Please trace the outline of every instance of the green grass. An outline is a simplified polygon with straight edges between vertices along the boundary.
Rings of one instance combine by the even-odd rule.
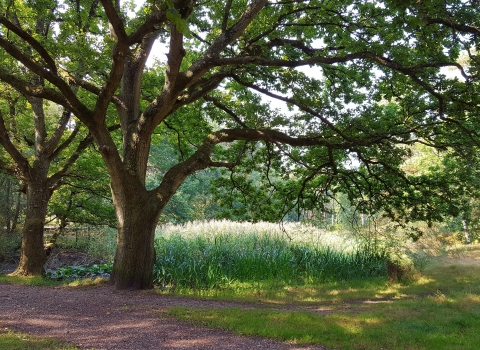
[[[270,224],[249,225],[221,222],[207,226],[210,230],[202,230],[201,226],[192,228],[186,227],[181,231],[162,232],[157,236],[156,243],[157,258],[155,266],[155,283],[165,289],[190,289],[195,290],[238,287],[246,284],[255,285],[300,284],[347,280],[380,276],[386,276],[386,262],[388,257],[385,251],[371,248],[341,237],[336,237],[336,243],[332,244],[332,235],[319,230],[298,225],[294,228],[296,233],[290,237],[279,230],[278,226]]]
[[[0,275],[0,283],[9,284],[40,286],[54,287],[57,286],[82,287],[94,286],[99,284],[108,283],[108,280],[100,277],[93,279],[89,278],[67,279],[57,281],[39,276],[29,277]]]
[[[31,277],[13,276],[4,275],[0,274],[0,283],[17,284],[25,285],[44,286],[57,286],[62,284],[62,282],[56,281],[51,280],[43,278],[40,276]]]
[[[245,308],[207,309],[176,307],[169,310],[169,316],[203,326],[228,329],[237,334],[267,337],[302,344],[322,344],[330,348],[353,349],[449,349],[480,349],[480,250],[469,250],[466,256],[439,260],[426,267],[422,277],[408,284],[388,283],[378,281],[347,281],[343,283],[331,283],[301,287],[292,287],[284,286],[283,290],[293,293],[287,298],[285,293],[279,293],[260,309]]]
[[[51,338],[38,337],[21,333],[2,330],[0,330],[0,350],[40,350],[44,349],[53,350],[73,350],[78,348],[69,344],[63,343],[55,339]]]

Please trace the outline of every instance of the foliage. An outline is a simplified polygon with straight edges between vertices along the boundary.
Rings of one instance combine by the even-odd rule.
[[[13,260],[13,258],[17,256],[17,252],[21,245],[21,236],[18,234],[10,234],[8,235],[4,233],[0,233],[0,262],[9,261]]]
[[[70,266],[58,269],[54,271],[47,271],[46,278],[54,280],[73,280],[87,278],[105,277],[105,276],[109,277],[113,264],[111,263],[107,263],[103,264],[96,264],[89,266]]]
[[[67,228],[57,240],[57,245],[62,249],[85,252],[91,259],[102,261],[112,261],[115,252],[116,244],[116,230],[109,227],[101,226],[73,226]]]
[[[72,167],[71,173],[63,179],[61,187],[55,191],[49,204],[48,213],[50,220],[62,226],[66,226],[70,224],[77,225],[85,225],[96,226],[107,225],[114,228],[116,224],[115,216],[110,194],[109,183],[109,178],[105,174],[104,164],[96,151],[93,147],[88,147],[79,157],[79,158]]]
[[[217,225],[217,231],[206,234],[171,234],[167,236],[161,235],[156,239],[157,260],[156,261],[154,282],[164,288],[182,288],[203,289],[226,287],[234,282],[254,284],[261,281],[273,280],[279,283],[302,284],[309,282],[317,283],[330,280],[343,280],[381,276],[386,276],[386,264],[388,257],[384,252],[371,250],[363,246],[351,246],[346,249],[339,247],[328,246],[328,242],[320,239],[306,243],[299,237],[290,242],[280,231],[273,234],[258,232],[251,233],[239,231],[231,232],[219,231]],[[259,229],[262,225],[256,225]]]
[[[25,199],[19,188],[18,181],[13,177],[4,173],[0,173],[0,223],[1,231],[6,234],[15,234],[21,227],[21,222],[24,214],[25,204]]]

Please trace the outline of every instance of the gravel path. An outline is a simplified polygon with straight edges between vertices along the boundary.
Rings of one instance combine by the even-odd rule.
[[[322,346],[302,347],[261,338],[237,336],[224,330],[203,328],[180,322],[162,316],[162,312],[173,306],[206,307],[225,307],[229,306],[252,307],[251,303],[247,304],[179,298],[155,294],[151,292],[119,292],[106,285],[83,288],[25,286],[0,284],[0,328],[42,336],[48,336],[72,343],[82,349],[241,349],[249,350],[254,349],[318,349],[327,350]]]

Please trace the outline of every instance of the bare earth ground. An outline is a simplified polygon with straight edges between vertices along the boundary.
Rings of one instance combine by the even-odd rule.
[[[327,349],[321,346],[300,347],[267,339],[237,336],[223,330],[202,328],[170,319],[161,314],[171,306],[220,307],[233,306],[246,307],[242,304],[178,298],[143,292],[119,292],[106,285],[84,288],[24,286],[0,284],[0,329],[18,331],[35,335],[52,337],[71,343],[83,349],[230,349]]]
[[[202,307],[209,308],[232,307],[248,308],[265,306],[259,305],[180,298],[156,294],[152,292],[116,292],[112,286],[104,285],[83,288],[27,286],[0,284],[0,332],[10,330],[45,337],[53,337],[73,344],[82,349],[179,349],[233,349],[237,350],[264,349],[300,349],[304,350],[327,349],[321,345],[303,347],[262,338],[238,336],[224,330],[203,328],[176,321],[166,317],[165,313],[171,306]],[[62,253],[55,257],[57,265],[69,265],[79,260],[77,257]],[[12,271],[17,264],[1,265],[0,273]]]

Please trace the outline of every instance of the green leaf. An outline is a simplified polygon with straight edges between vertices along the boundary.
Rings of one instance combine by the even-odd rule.
[[[189,29],[188,24],[186,20],[182,19],[180,15],[176,9],[169,8],[166,12],[166,16],[168,20],[174,24],[175,24],[176,30],[184,35],[185,37],[190,38],[192,37],[191,33]]]

